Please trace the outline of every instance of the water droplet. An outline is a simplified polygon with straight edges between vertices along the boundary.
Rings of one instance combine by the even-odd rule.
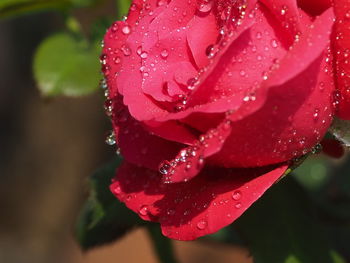
[[[136,11],[137,9],[137,5],[134,3],[132,3],[130,7],[131,12],[132,11]]]
[[[281,15],[285,15],[288,9],[288,7],[286,6],[282,6],[281,13]]]
[[[167,58],[169,54],[168,50],[167,49],[163,49],[160,54],[161,54],[162,59],[163,58]]]
[[[159,166],[159,172],[164,175],[167,175],[169,172],[171,168],[171,166],[169,162],[167,161],[163,161]]]
[[[242,195],[240,191],[238,189],[236,192],[235,190],[232,194],[232,198],[237,201],[240,200]]]
[[[320,110],[316,108],[314,111],[313,116],[314,120],[317,120],[318,119]]]
[[[102,64],[106,64],[107,62],[106,63],[107,55],[106,54],[102,54],[100,57],[100,63]]]
[[[157,5],[158,6],[162,6],[167,4],[167,0],[158,0]]]
[[[115,64],[119,64],[121,62],[121,58],[118,56],[114,57],[113,56],[113,60]]]
[[[125,56],[129,56],[131,53],[131,51],[129,47],[125,45],[122,45],[121,48],[121,50]]]
[[[104,75],[107,76],[108,76],[110,72],[109,71],[110,67],[108,65],[102,64],[101,70]]]
[[[148,214],[148,207],[146,206],[141,206],[141,208],[139,210],[139,214],[145,216]]]
[[[126,35],[130,34],[131,30],[130,26],[126,25],[122,27],[122,33]]]
[[[261,32],[257,32],[256,34],[256,38],[259,39],[263,38],[262,37],[262,33]]]
[[[350,10],[348,10],[345,14],[345,18],[348,19],[350,19]]]
[[[121,149],[118,147],[117,146],[115,153],[118,155],[122,154],[121,153]]]
[[[113,131],[111,131],[107,136],[105,140],[106,144],[111,146],[115,144],[116,144],[116,142],[115,135]]]
[[[240,209],[242,206],[243,205],[239,202],[235,204],[235,208],[238,209]]]
[[[173,209],[168,209],[167,211],[167,215],[174,215],[175,214],[175,210]]]
[[[113,112],[113,105],[112,100],[108,99],[107,99],[104,104],[104,108],[107,116],[111,116]]]
[[[204,230],[207,226],[207,222],[203,220],[199,221],[197,224],[197,228],[201,230]]]
[[[184,211],[183,215],[186,216],[190,214],[191,212],[191,211],[187,209],[187,210]]]
[[[215,45],[210,45],[206,48],[205,52],[206,56],[210,56],[211,53],[214,46]]]
[[[103,78],[100,82],[100,87],[103,89],[107,89],[107,84],[106,79]]]
[[[119,185],[117,186],[113,189],[113,193],[118,194],[120,194],[122,192],[120,186]]]
[[[198,11],[204,13],[211,11],[213,5],[213,1],[211,0],[202,0],[198,5]]]
[[[270,45],[274,48],[277,48],[278,47],[278,43],[276,39],[272,39],[270,44],[272,44]]]
[[[140,56],[140,57],[144,59],[147,58],[148,55],[147,52],[145,52],[145,51],[141,53]]]

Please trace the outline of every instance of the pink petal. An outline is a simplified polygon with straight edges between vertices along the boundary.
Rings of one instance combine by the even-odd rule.
[[[195,15],[191,21],[188,26],[187,35],[187,40],[193,56],[195,60],[198,67],[201,68],[207,65],[209,61],[208,62],[207,50],[209,46],[215,44],[216,40],[218,36],[218,29],[216,24],[216,20],[214,15],[212,12],[207,15],[203,16]],[[205,34],[203,34],[203,30],[205,27]]]
[[[197,175],[202,169],[206,158],[220,151],[224,143],[231,132],[231,124],[230,117],[229,115],[221,121],[218,126],[208,131],[204,134],[199,136],[198,140],[194,141],[191,146],[182,149],[172,160],[168,161],[164,161],[160,166],[160,171],[164,176],[163,181],[166,183],[176,183],[190,180]]]
[[[332,22],[332,12],[328,11],[315,21],[309,32],[301,35],[300,39],[280,62],[280,67],[272,71],[264,85],[259,91],[268,90],[266,102],[260,110],[241,120],[232,124],[233,129],[221,152],[211,158],[212,164],[229,167],[241,167],[262,166],[285,161],[306,153],[321,139],[328,129],[333,117],[332,96],[334,88],[331,64],[331,57],[326,53]],[[261,97],[257,95],[257,101]]]
[[[133,2],[130,8],[128,19],[124,22],[117,22],[112,25],[105,36],[103,52],[105,59],[103,70],[105,76],[107,80],[108,87],[110,92],[110,98],[114,98],[118,94],[123,94],[125,105],[130,105],[130,110],[131,114],[139,119],[143,118],[150,119],[156,114],[160,115],[168,113],[160,107],[151,99],[141,91],[141,87],[143,76],[141,69],[142,63],[141,58],[137,53],[138,49],[141,44],[144,35],[147,31],[148,25],[159,13],[166,8],[166,5],[159,6],[158,1],[142,1],[138,0]]]
[[[113,125],[116,136],[117,143],[123,156],[128,162],[151,169],[157,170],[160,162],[167,158],[170,159],[184,146],[182,144],[167,140],[154,135],[142,126],[142,123],[135,120],[130,114],[125,106],[121,104],[120,99],[115,99],[113,108],[114,113],[113,120]],[[182,128],[181,133],[190,136],[188,130],[186,133]]]
[[[124,162],[118,170],[117,174],[110,187],[114,195],[128,207],[137,213],[143,219],[157,222],[161,224],[163,234],[168,237],[179,240],[192,240],[205,235],[213,233],[233,222],[260,197],[270,187],[282,176],[288,167],[284,164],[277,167],[267,167],[256,169],[233,169],[207,168],[197,177],[189,182],[167,185],[162,184],[159,175],[153,171],[140,168]]]
[[[335,31],[333,42],[334,51],[336,63],[335,67],[336,71],[337,83],[337,87],[338,91],[336,95],[336,101],[338,108],[337,115],[341,118],[346,120],[350,120],[350,62],[349,58],[350,54],[350,37],[349,39],[350,31],[350,2],[346,0],[335,0],[334,3],[335,8],[334,8],[336,16]]]
[[[176,121],[158,122],[150,121],[146,121],[144,127],[146,129],[153,134],[158,136],[167,140],[173,141],[188,145],[191,145],[196,138],[198,137],[196,132],[192,129],[184,124]]]

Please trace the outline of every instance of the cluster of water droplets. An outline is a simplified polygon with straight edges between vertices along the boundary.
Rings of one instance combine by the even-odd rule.
[[[233,36],[235,31],[241,24],[246,15],[247,4],[246,0],[239,0],[231,1],[225,5],[217,5],[214,0],[200,0],[197,4],[197,11],[203,15],[205,15],[211,12],[216,12],[219,28],[216,43],[211,44],[205,49],[205,53],[208,58],[208,64],[198,70],[197,75],[191,78],[187,82],[187,91],[186,95],[182,95],[175,103],[174,110],[176,112],[182,111],[186,109],[188,105],[188,100],[202,82],[206,74],[215,63],[215,59],[220,52],[224,51]],[[215,4],[215,10],[213,9]]]
[[[174,159],[170,161],[163,161],[159,166],[159,172],[164,176],[163,179],[164,183],[173,183],[173,175],[178,172],[185,175],[183,181],[187,181],[200,172],[200,171],[204,164],[204,156],[208,148],[211,151],[216,151],[220,150],[231,130],[231,122],[230,117],[233,113],[233,111],[228,111],[223,121],[215,128],[211,129],[204,134],[200,135],[196,141],[190,146],[180,151],[178,155]]]
[[[221,196],[215,192],[210,193],[210,187],[204,186],[198,189],[198,192],[192,193],[184,193],[179,197],[174,200],[174,204],[169,204],[170,207],[166,210],[166,214],[162,217],[162,222],[166,223],[169,219],[169,223],[173,218],[178,218],[180,221],[180,225],[184,225],[187,224],[200,230],[205,230],[209,227],[210,221],[208,220],[209,216],[205,211],[211,206],[213,210],[218,209],[227,211],[226,215],[226,219],[221,219],[229,221],[233,220],[233,217],[237,215],[237,211],[242,210],[243,206],[243,192],[239,189],[235,190],[222,196]],[[183,202],[189,203],[187,207],[180,209],[175,208]],[[203,202],[197,200],[202,200],[199,196],[204,193],[208,196],[204,199],[208,200]],[[139,213],[145,208],[142,205]],[[246,186],[247,189],[250,188]],[[198,212],[200,214],[197,216]]]

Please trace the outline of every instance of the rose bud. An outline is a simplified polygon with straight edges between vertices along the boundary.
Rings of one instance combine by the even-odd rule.
[[[339,103],[343,106],[339,113],[349,106],[348,100],[335,101],[335,94],[342,94],[344,89],[335,88],[334,64],[331,39],[334,22],[334,8],[326,3],[313,11],[311,6],[295,0],[216,0],[168,0],[137,0],[132,3],[126,20],[115,22],[106,33],[101,61],[108,92],[108,114],[111,118],[116,142],[124,159],[110,187],[114,195],[145,220],[159,222],[164,235],[177,240],[191,240],[217,231],[233,222],[261,196],[265,191],[281,178],[296,159],[312,151],[322,139],[330,125]]]

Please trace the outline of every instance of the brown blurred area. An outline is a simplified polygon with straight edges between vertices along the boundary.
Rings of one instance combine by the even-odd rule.
[[[74,223],[87,191],[86,178],[99,166],[110,159],[114,153],[112,149],[104,144],[104,136],[109,127],[109,123],[103,112],[103,99],[100,93],[81,98],[65,98],[43,99],[37,90],[32,75],[31,66],[34,52],[39,43],[48,35],[62,28],[61,18],[53,13],[31,15],[0,21],[0,118],[1,122],[0,139],[0,263],[94,263],[139,262],[150,263],[157,262],[146,232],[139,230],[134,231],[115,243],[83,253],[73,238]],[[176,253],[182,263],[228,262],[243,263],[252,261],[246,250],[229,246],[197,242],[174,242]],[[88,16],[84,16],[85,21],[89,21]]]

